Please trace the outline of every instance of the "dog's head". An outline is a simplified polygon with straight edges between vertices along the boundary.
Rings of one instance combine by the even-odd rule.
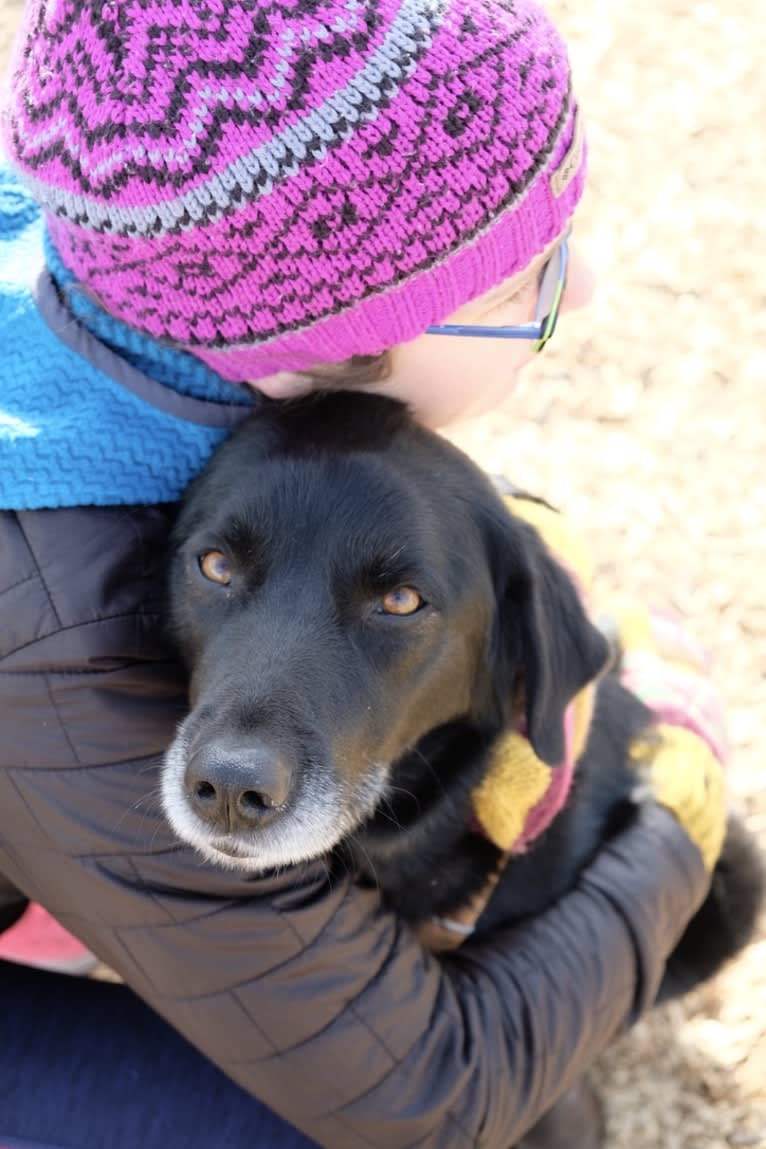
[[[512,710],[523,699],[529,737],[539,757],[554,765],[564,756],[563,711],[575,693],[600,672],[609,654],[606,642],[587,620],[573,586],[529,526],[511,517],[483,474],[458,449],[414,424],[401,405],[373,395],[334,393],[287,407],[274,404],[248,421],[222,448],[188,493],[174,532],[170,577],[170,625],[191,673],[191,709],[166,757],[163,774],[163,804],[175,832],[215,862],[252,871],[322,856],[369,817],[386,795],[393,766],[428,734],[458,719],[496,734],[518,717]]]

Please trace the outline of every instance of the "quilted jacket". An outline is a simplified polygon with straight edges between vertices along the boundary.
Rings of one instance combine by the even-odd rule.
[[[610,844],[557,907],[535,920],[441,958],[425,953],[409,930],[381,907],[375,893],[342,880],[328,884],[322,864],[258,879],[215,869],[172,837],[157,800],[160,762],[185,707],[185,678],[161,640],[162,555],[173,513],[172,504],[0,512],[0,902],[18,890],[46,906],[153,1007],[237,1082],[327,1149],[508,1149],[607,1044],[651,1004],[668,954],[708,888],[701,856],[667,812],[645,808],[638,823]],[[158,402],[158,385],[131,368],[129,386],[142,402]],[[98,341],[81,331],[69,344],[86,359],[98,353]],[[182,422],[186,399],[176,396],[168,405]],[[0,439],[0,467],[11,465],[6,443]]]

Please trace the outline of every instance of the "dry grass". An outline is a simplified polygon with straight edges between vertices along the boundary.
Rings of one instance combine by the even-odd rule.
[[[564,320],[555,342],[504,410],[455,437],[488,468],[548,497],[585,524],[592,541],[602,589],[620,585],[652,602],[680,607],[714,657],[730,710],[734,757],[731,779],[736,799],[766,845],[766,762],[760,749],[761,724],[766,725],[766,479],[766,310],[764,185],[766,166],[766,26],[757,0],[620,0],[550,0],[550,8],[570,39],[578,92],[586,114],[591,152],[591,184],[578,219],[577,236],[599,267],[601,289],[590,311]],[[766,1146],[766,938],[766,934],[712,986],[645,1021],[604,1058],[597,1071],[609,1109],[610,1149],[722,1149],[727,1146]],[[19,0],[4,0],[0,22],[0,58],[20,7]]]
[[[672,605],[686,614],[696,635],[714,655],[718,679],[728,702],[733,746],[732,786],[750,825],[766,844],[766,762],[759,742],[766,724],[766,393],[766,215],[763,210],[766,124],[766,26],[756,0],[681,4],[676,0],[551,0],[550,8],[571,40],[577,87],[586,115],[591,152],[591,179],[575,232],[599,269],[600,289],[591,311],[566,318],[553,344],[503,411],[456,436],[491,471],[503,470],[519,484],[544,494],[584,523],[594,546],[602,591],[620,586],[657,605]],[[611,1149],[722,1149],[726,1146],[766,1146],[766,930],[749,952],[704,992],[652,1016],[603,1058],[597,1074],[608,1104]]]

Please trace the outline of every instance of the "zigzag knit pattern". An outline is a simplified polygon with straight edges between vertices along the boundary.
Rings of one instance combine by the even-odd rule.
[[[159,410],[132,393],[60,341],[42,319],[31,292],[38,272],[43,268],[43,225],[37,205],[0,161],[0,508],[22,510],[84,505],[149,504],[177,499],[226,435],[226,429],[189,422]],[[217,403],[246,403],[248,397],[214,376],[199,362],[160,347],[93,310],[89,319],[117,352],[173,380],[175,390]]]
[[[413,337],[526,264],[562,231],[582,191],[584,162],[580,148],[565,189],[550,181],[568,158],[576,128],[565,46],[534,0],[123,0],[58,0],[30,5],[24,45],[14,74],[7,137],[14,161],[46,213],[53,241],[68,269],[114,314],[139,330],[194,352],[227,378],[240,380],[379,351]]]

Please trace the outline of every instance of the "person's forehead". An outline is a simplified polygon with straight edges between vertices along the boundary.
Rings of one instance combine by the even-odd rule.
[[[492,305],[505,299],[516,290],[520,289],[531,280],[536,279],[545,263],[561,241],[564,232],[561,233],[538,255],[524,268],[461,307],[455,314],[463,315]]]

